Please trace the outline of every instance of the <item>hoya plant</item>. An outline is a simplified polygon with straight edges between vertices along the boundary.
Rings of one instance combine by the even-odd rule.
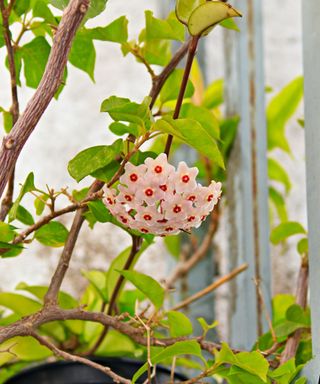
[[[242,13],[224,1],[190,0],[177,0],[175,9],[164,19],[156,18],[151,11],[145,11],[145,26],[136,39],[128,39],[128,17],[121,16],[108,25],[90,28],[86,22],[104,11],[107,0],[0,0],[0,48],[7,52],[4,66],[10,73],[11,105],[1,107],[5,132],[0,152],[0,193],[2,197],[0,216],[0,253],[2,258],[15,257],[19,267],[19,258],[31,242],[38,242],[47,247],[62,248],[61,256],[48,286],[37,286],[20,283],[14,292],[0,292],[0,382],[4,382],[11,376],[32,363],[61,359],[84,364],[101,372],[117,383],[155,382],[158,365],[167,365],[171,372],[168,381],[196,383],[209,378],[230,383],[306,383],[299,375],[303,366],[310,358],[310,318],[306,303],[306,292],[298,300],[288,295],[277,296],[273,301],[273,314],[269,319],[270,331],[260,337],[250,351],[236,349],[224,342],[212,341],[212,330],[218,326],[216,322],[209,324],[200,314],[198,320],[202,333],[194,333],[194,325],[184,312],[186,307],[244,271],[248,267],[244,264],[199,292],[178,303],[173,292],[179,278],[184,277],[205,255],[210,248],[219,224],[224,195],[227,165],[240,116],[223,118],[221,105],[223,101],[223,81],[217,80],[195,98],[194,94],[201,88],[201,71],[195,58],[199,41],[217,27],[232,29],[235,34],[238,28],[233,19]],[[67,83],[67,69],[70,64],[85,72],[93,79],[96,40],[118,43],[124,56],[132,54],[150,75],[152,88],[143,100],[133,101],[123,96],[107,95],[99,110],[112,119],[109,130],[118,137],[110,146],[103,144],[85,149],[70,159],[66,166],[71,177],[78,183],[83,180],[87,186],[70,191],[63,187],[59,190],[43,187],[32,170],[18,190],[14,175],[15,164],[23,148],[52,99],[58,99]],[[81,271],[88,285],[77,297],[60,290],[84,223],[94,230],[97,223],[110,223],[126,233],[132,244],[113,259],[108,269]],[[286,171],[272,156],[271,150],[276,147],[290,151],[284,132],[285,124],[296,108],[301,98],[301,81],[300,77],[273,98],[268,107],[269,141],[270,150],[269,175],[272,182],[283,183],[289,192],[290,184]],[[155,238],[162,237],[171,253],[178,255],[181,236],[191,245],[192,253],[189,259],[180,261],[162,283],[134,268],[148,247],[156,247]],[[270,199],[281,222],[272,232],[271,241],[278,244],[291,235],[304,234],[297,247],[302,258],[301,276],[307,272],[307,245],[306,232],[300,224],[288,220],[284,195],[274,183],[270,188]],[[139,358],[141,364],[130,377],[125,377],[94,358],[101,356],[122,356]],[[19,88],[23,84],[36,90],[23,112],[19,108]],[[186,146],[192,147],[197,155],[191,163],[187,156],[177,163],[174,158],[184,156]],[[195,229],[205,226],[205,236],[200,244],[194,240]],[[73,223],[67,228],[62,221],[63,215],[73,213]],[[33,197],[33,206],[22,206],[26,195]],[[182,367],[186,375],[184,379],[175,375]]]

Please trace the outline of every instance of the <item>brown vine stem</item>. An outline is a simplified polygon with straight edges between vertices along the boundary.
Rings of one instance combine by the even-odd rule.
[[[180,111],[183,101],[184,96],[186,89],[192,66],[193,61],[195,56],[200,36],[193,36],[189,42],[188,51],[188,55],[182,81],[178,97],[173,116],[173,119],[177,119],[179,117]],[[171,146],[173,139],[173,135],[168,135],[167,141],[165,147],[165,153],[169,156]]]
[[[12,118],[12,126],[17,122],[19,115],[19,105],[17,87],[16,71],[15,67],[14,56],[14,49],[11,42],[11,34],[9,26],[9,19],[13,5],[14,5],[14,1],[12,0],[6,8],[4,4],[4,0],[0,0],[0,7],[2,18],[2,25],[3,35],[5,42],[7,53],[9,68],[11,88],[11,95],[12,103],[10,109],[11,114]],[[4,221],[9,211],[12,204],[14,189],[14,179],[15,169],[13,168],[9,177],[6,194],[2,201],[0,212],[0,221]]]
[[[130,253],[128,258],[123,268],[125,270],[129,270],[136,256],[140,249],[142,242],[142,238],[132,235],[132,245]],[[112,316],[113,312],[116,302],[122,286],[124,282],[124,278],[121,274],[117,281],[111,296],[110,301],[108,304],[108,308],[107,315]],[[92,355],[96,352],[106,336],[110,326],[106,326],[93,346],[88,352],[88,355]],[[104,312],[106,307],[106,303],[103,303],[101,310],[101,312]]]
[[[29,102],[25,110],[19,118],[9,134],[3,140],[0,151],[0,198],[2,195],[5,187],[19,155],[21,151],[56,92],[61,83],[63,74],[67,61],[73,38],[89,6],[89,0],[71,0],[64,12],[55,36],[46,68],[41,81],[35,93]]]
[[[41,344],[50,350],[58,357],[68,361],[77,362],[81,363],[98,370],[102,372],[112,378],[113,382],[117,383],[130,384],[132,380],[129,380],[123,377],[118,375],[109,368],[90,360],[83,357],[71,354],[62,350],[57,347],[52,343],[45,338],[41,336],[37,333],[33,331],[30,335],[35,339]]]
[[[244,271],[248,268],[248,264],[243,264],[224,276],[223,276],[213,283],[208,286],[202,290],[198,292],[174,306],[171,310],[175,311],[185,307],[197,300],[201,298],[210,293],[222,285],[228,282]]]

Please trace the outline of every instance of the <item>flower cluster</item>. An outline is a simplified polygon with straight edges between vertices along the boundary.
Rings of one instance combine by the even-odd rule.
[[[104,202],[113,216],[125,226],[143,233],[148,233],[161,236],[177,234],[181,231],[190,231],[193,227],[198,228],[215,206],[221,194],[221,183],[211,182],[210,187],[204,187],[196,182],[197,168],[189,168],[185,162],[180,162],[177,169],[168,163],[166,155],[162,153],[155,159],[147,158],[143,164],[136,166],[130,163],[125,164],[125,172],[120,178],[117,190],[105,188]]]

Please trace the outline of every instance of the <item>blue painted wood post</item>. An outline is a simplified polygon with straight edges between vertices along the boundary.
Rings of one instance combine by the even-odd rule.
[[[311,383],[318,383],[320,372],[320,296],[319,292],[320,288],[320,158],[319,154],[320,142],[320,124],[319,120],[320,102],[320,75],[319,71],[320,65],[320,7],[319,0],[309,0],[307,1],[302,1],[303,29],[304,84],[305,98],[305,121],[307,184],[307,204],[309,236],[310,306],[311,304],[312,330],[312,350],[314,358],[306,371],[308,377]]]
[[[259,281],[261,292],[269,314],[271,313],[271,281],[269,249],[268,193],[266,143],[265,88],[263,58],[263,37],[262,0],[236,0],[231,3],[243,13],[243,18],[239,21],[240,33],[232,31],[225,31],[225,65],[226,101],[227,115],[232,116],[237,115],[241,118],[238,130],[238,135],[228,167],[229,178],[227,188],[229,207],[229,247],[230,269],[244,262],[248,263],[249,269],[234,280],[231,294],[230,327],[230,342],[232,346],[242,348],[250,348],[260,334],[268,329],[265,314],[255,281]]]

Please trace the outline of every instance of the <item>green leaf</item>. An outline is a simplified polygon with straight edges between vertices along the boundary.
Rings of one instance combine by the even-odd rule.
[[[98,293],[104,301],[104,302],[108,302],[108,293],[106,290],[106,275],[104,272],[97,270],[93,270],[89,271],[82,271],[82,275],[88,280],[97,291]]]
[[[126,134],[131,134],[136,137],[140,136],[139,135],[139,129],[137,125],[132,123],[128,125],[118,122],[114,122],[110,124],[109,129],[110,131],[116,135],[121,136],[125,135]]]
[[[49,196],[45,194],[43,194],[41,195],[36,197],[36,198],[34,201],[34,206],[36,210],[36,215],[38,215],[38,216],[42,214],[44,210],[46,205],[45,202],[48,200]]]
[[[171,52],[171,42],[167,40],[147,40],[143,45],[141,52],[146,61],[151,65],[153,64],[155,65],[166,66],[169,62],[172,55]]]
[[[176,356],[183,355],[191,355],[199,357],[202,359],[201,349],[199,345],[196,341],[182,341],[174,344],[166,348],[156,355],[151,358],[152,364],[157,364],[165,360],[170,359]],[[134,375],[132,379],[132,384],[134,384],[141,375],[147,370],[148,365],[146,362]]]
[[[285,136],[285,127],[287,122],[295,112],[303,96],[303,77],[300,76],[295,79],[280,91],[270,102],[267,108],[268,139],[268,149],[270,150],[275,148],[279,148],[289,153],[290,153],[290,148],[287,140]]]
[[[112,146],[94,146],[96,147],[91,147],[84,150],[79,153],[69,162],[68,167],[68,171],[71,176],[78,182],[95,171],[109,164],[114,158],[115,154]]]
[[[81,70],[87,73],[94,82],[94,69],[95,65],[96,53],[94,45],[92,39],[88,38],[85,33],[78,33],[73,41],[72,47],[69,56],[69,60],[72,65]]]
[[[107,183],[111,180],[114,175],[118,170],[120,166],[120,164],[118,161],[114,160],[108,164],[104,167],[97,170],[89,174],[95,178],[104,182]]]
[[[11,257],[13,257],[19,255],[23,249],[22,245],[10,244],[6,242],[0,241],[0,256],[4,258]],[[4,252],[5,250],[9,250],[5,252]],[[3,252],[5,253],[2,253]]]
[[[29,315],[38,311],[41,309],[41,304],[36,301],[21,295],[13,293],[0,292],[0,307],[4,307],[9,309],[16,314],[21,317]]]
[[[203,338],[205,336],[209,330],[214,329],[218,324],[217,320],[216,322],[215,320],[212,324],[208,324],[206,320],[203,317],[197,318],[198,322],[199,322],[204,332]]]
[[[219,122],[211,111],[203,107],[200,107],[189,103],[183,105],[181,109],[180,116],[182,118],[189,118],[195,120],[202,125],[203,128],[205,128],[206,132],[210,134],[211,137],[215,140],[219,139],[220,135],[220,131]]]
[[[58,25],[57,19],[55,17],[48,6],[45,2],[46,1],[37,1],[34,6],[32,11],[33,13],[33,17],[36,18],[40,18],[44,19],[47,23],[55,26]]]
[[[63,246],[68,236],[68,231],[65,227],[64,225],[59,222],[55,221],[52,221],[47,224],[43,226],[36,231],[35,232],[35,237],[41,244],[52,247],[59,247]]]
[[[19,0],[19,1],[14,3],[13,9],[18,16],[20,16],[28,11],[30,6],[30,0]]]
[[[165,117],[159,120],[155,124],[155,129],[172,135],[183,141],[198,150],[199,152],[224,169],[224,162],[220,151],[216,142],[212,137],[201,124],[194,120],[188,119],[180,119],[174,120],[169,117]]]
[[[55,7],[61,10],[62,10],[67,7],[69,0],[49,0],[50,5],[51,4]]]
[[[19,52],[24,63],[24,72],[27,86],[33,88],[37,88],[43,75],[50,51],[50,46],[44,37],[40,36],[34,39],[29,43],[28,43],[20,48]]]
[[[118,272],[133,284],[137,288],[148,297],[157,309],[161,308],[163,304],[165,295],[165,291],[163,287],[155,280],[149,276],[146,275],[139,272],[126,270],[118,270]]]
[[[303,324],[308,327],[309,325],[310,327],[310,317],[308,313],[306,313],[301,306],[297,304],[293,304],[288,308],[286,312],[286,316],[287,320],[298,323]]]
[[[284,241],[289,237],[298,234],[306,234],[306,230],[304,228],[300,223],[296,222],[292,222],[288,222],[282,223],[278,226],[272,230],[270,237],[271,242],[274,244],[278,244],[283,241]]]
[[[175,311],[169,311],[167,313],[169,328],[171,337],[176,337],[187,336],[193,333],[193,327],[191,322],[188,317],[181,312]]]
[[[291,184],[290,179],[287,172],[285,170],[276,160],[272,158],[268,158],[268,175],[269,179],[280,182],[284,185],[287,193],[289,192],[291,188]]]
[[[207,33],[215,26],[224,20],[233,17],[242,17],[241,13],[228,4],[220,1],[210,1],[200,5],[193,10],[188,20],[188,27],[189,31],[192,36],[199,36]]]
[[[179,21],[180,20],[183,24],[187,25],[190,16],[193,10],[199,6],[201,4],[205,3],[206,0],[177,0],[176,3],[176,15]]]
[[[14,227],[6,223],[0,221],[0,241],[5,242],[10,242],[13,240],[15,236]]]
[[[101,112],[107,112],[113,120],[118,121],[123,121],[137,124],[144,130],[149,129],[150,125],[150,108],[149,110],[150,99],[146,98],[141,104],[135,103],[126,98],[120,98],[115,96],[111,96],[103,101],[101,105]]]
[[[108,0],[91,0],[90,3],[89,8],[85,16],[85,20],[96,17],[104,11],[106,7],[106,4]]]
[[[146,27],[146,40],[161,39],[166,39],[173,40],[184,41],[184,36],[185,32],[183,27],[176,18],[174,14],[169,15],[167,20],[158,19],[154,17],[152,11],[145,11]]]
[[[34,224],[34,220],[30,212],[21,205],[19,205],[17,210],[16,219],[22,223],[29,226]]]
[[[169,252],[177,259],[179,258],[181,249],[181,237],[178,235],[174,235],[172,236],[168,236],[164,237],[164,243],[166,246]]]
[[[42,360],[52,355],[51,351],[45,347],[39,344],[34,338],[29,336],[25,337],[15,337],[8,340],[0,345],[0,350],[5,350],[10,348],[12,354],[8,353],[0,353],[0,365],[2,365],[9,362],[15,358],[24,361],[32,362],[38,360]]]
[[[308,238],[303,238],[298,242],[297,247],[298,253],[302,256],[304,256],[308,254],[309,247],[308,244]]]
[[[286,222],[288,219],[287,211],[285,201],[283,197],[275,188],[271,187],[269,187],[269,197],[272,202],[274,205],[277,211],[277,213],[279,217],[282,222]]]
[[[110,330],[105,338],[97,350],[96,353],[97,356],[109,356],[114,357],[123,356],[127,357],[129,356],[133,356],[136,351],[136,346],[132,340],[128,336],[114,330]]]
[[[125,43],[128,39],[128,21],[125,16],[121,16],[108,25],[104,27],[98,27],[91,29],[84,30],[84,34],[89,38],[94,40],[109,41],[119,43]]]
[[[17,211],[21,201],[25,194],[32,191],[36,190],[36,188],[34,184],[34,175],[32,171],[27,177],[21,189],[17,199],[16,200],[11,208],[9,212],[8,219],[9,217],[9,222],[13,221],[17,216]]]
[[[238,32],[240,32],[240,30],[238,26],[234,20],[230,18],[231,19],[226,19],[219,23],[220,25],[221,26],[225,28],[230,30],[234,30]]]
[[[203,106],[209,109],[213,109],[216,108],[222,104],[224,100],[224,80],[222,79],[218,79],[211,83],[205,90],[203,98],[202,105]]]
[[[101,200],[96,200],[94,201],[88,202],[87,204],[91,213],[93,214],[96,220],[103,223],[110,222],[110,221],[112,218],[112,216],[104,204]]]
[[[175,100],[177,99],[182,81],[184,70],[182,69],[175,69],[168,78],[161,90],[160,93],[160,100],[162,104],[168,101]],[[194,87],[191,81],[189,79],[187,86],[184,98],[191,98],[194,92]]]
[[[9,112],[3,110],[2,112],[3,116],[3,120],[4,128],[5,132],[8,133],[11,131],[13,124],[12,114]]]
[[[272,301],[273,323],[277,323],[282,320],[285,319],[287,309],[293,304],[295,303],[295,299],[293,295],[285,294],[279,294],[274,297],[273,297]]]

